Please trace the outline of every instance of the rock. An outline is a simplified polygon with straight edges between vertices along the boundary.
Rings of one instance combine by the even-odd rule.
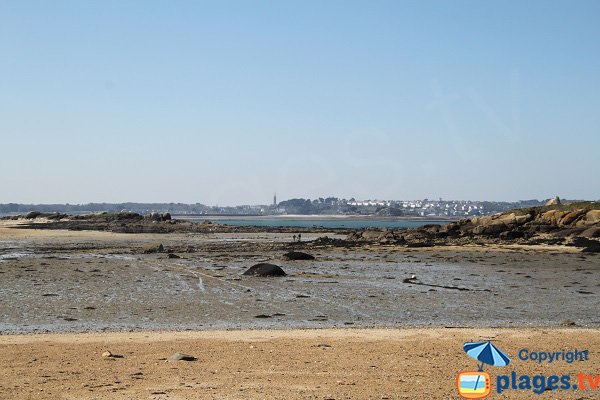
[[[101,356],[104,358],[123,358],[123,356],[121,355],[113,354],[113,353],[109,351],[104,351]]]
[[[191,355],[181,353],[177,352],[170,356],[168,360],[171,361],[195,361],[198,359],[197,358]]]
[[[545,212],[540,216],[540,220],[544,222],[549,223],[553,225],[558,225],[558,222],[564,217],[566,213],[564,211],[558,210],[551,210],[546,212]]]
[[[515,222],[517,225],[521,225],[530,221],[533,220],[533,216],[531,213],[527,213],[529,214],[515,216]]]
[[[245,275],[251,275],[265,277],[269,277],[286,276],[286,274],[281,267],[273,264],[267,263],[259,263],[254,265],[242,274]]]
[[[296,251],[292,251],[285,254],[284,255],[285,258],[289,260],[313,260],[316,258],[315,257],[309,254],[302,252]]]
[[[580,210],[575,210],[566,214],[566,215],[562,217],[559,223],[564,226],[567,226],[572,224],[585,214],[585,210],[583,209],[578,209]]]
[[[560,205],[561,203],[561,201],[559,197],[558,196],[554,197],[556,198],[550,199],[544,204],[545,206]]]
[[[496,236],[503,232],[507,230],[508,226],[503,223],[495,223],[493,224],[483,225],[479,225],[473,228],[472,233],[476,235]]]
[[[592,227],[587,229],[586,229],[578,235],[581,237],[588,238],[599,238],[600,236],[600,227]]]
[[[34,211],[27,213],[25,216],[26,219],[34,219],[42,215],[42,213],[40,212],[35,212]]]
[[[441,225],[437,224],[426,224],[422,226],[421,225],[421,229],[429,233],[430,233],[434,234],[439,232],[441,228]]]
[[[560,326],[575,326],[577,325],[574,321],[570,320],[564,320],[560,322]]]
[[[153,221],[161,221],[161,219],[162,219],[160,214],[156,212],[151,212],[151,213],[144,216],[144,218]]]
[[[143,249],[143,253],[145,254],[156,253],[160,253],[164,252],[164,248],[162,244],[152,244],[145,246]]]
[[[575,237],[571,245],[581,248],[583,252],[590,253],[600,253],[600,242],[595,240],[582,237]]]
[[[586,213],[585,220],[586,220],[586,224],[592,224],[599,223],[600,221],[600,210],[591,210]]]
[[[368,229],[364,231],[363,231],[361,235],[361,239],[365,241],[379,241],[381,237],[382,237],[388,232],[384,232],[379,230],[372,229]]]
[[[180,259],[181,257],[173,253],[168,253],[167,257],[170,259]]]
[[[59,213],[57,212],[47,216],[47,219],[52,220],[60,220],[66,218],[68,218],[68,215],[63,213]]]
[[[499,234],[499,238],[503,240],[513,240],[519,238],[521,238],[525,236],[524,232],[523,232],[516,230],[511,230],[507,231],[504,231]]]

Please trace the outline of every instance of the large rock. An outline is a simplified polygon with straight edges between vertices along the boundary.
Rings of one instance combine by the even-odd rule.
[[[585,214],[585,210],[583,209],[579,209],[570,212],[563,216],[559,221],[560,225],[567,226],[573,224],[574,222]]]
[[[289,260],[313,260],[316,258],[315,257],[309,254],[302,252],[296,251],[292,251],[285,254],[284,255],[285,258]]]
[[[25,216],[26,219],[34,219],[42,215],[42,213],[40,212],[33,211],[28,213]]]
[[[242,274],[245,275],[249,275],[265,277],[271,277],[286,276],[286,274],[281,267],[273,264],[267,263],[260,263],[254,265]]]
[[[593,227],[586,229],[578,235],[585,238],[600,238],[600,227]]]
[[[599,223],[600,221],[600,210],[591,210],[586,213],[585,220],[586,220],[586,224],[592,224]]]
[[[545,206],[560,205],[561,203],[561,201],[559,197],[557,196],[554,198],[550,199],[544,204]]]
[[[564,211],[558,210],[550,210],[541,214],[540,219],[543,222],[548,223],[554,225],[558,225],[560,220],[564,217],[566,213]]]

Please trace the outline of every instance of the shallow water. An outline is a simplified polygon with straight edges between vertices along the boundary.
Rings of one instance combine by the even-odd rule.
[[[444,220],[404,220],[382,219],[367,219],[325,218],[321,219],[315,218],[242,218],[238,219],[234,218],[228,218],[226,219],[213,219],[213,221],[222,224],[238,226],[279,227],[300,227],[305,228],[320,227],[332,229],[333,228],[345,228],[360,229],[372,227],[373,228],[413,228],[422,226],[428,224],[437,224],[444,225],[450,221]],[[194,218],[190,221],[201,222],[206,218]]]

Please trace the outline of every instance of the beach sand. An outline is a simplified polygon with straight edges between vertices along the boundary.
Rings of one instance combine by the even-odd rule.
[[[25,335],[0,336],[0,397],[4,399],[439,399],[458,398],[455,383],[457,372],[476,369],[476,362],[463,352],[462,346],[465,341],[491,340],[513,359],[507,367],[486,367],[492,378],[492,387],[495,392],[495,376],[515,371],[519,375],[571,375],[574,382],[578,373],[597,374],[600,364],[600,334],[598,330],[580,329],[455,329],[434,328],[430,329],[388,329],[259,330],[183,332],[151,332]],[[518,359],[518,351],[524,348],[534,351],[589,350],[589,360],[570,364],[564,361],[542,364]],[[506,390],[500,396],[494,392],[491,398],[522,399],[599,399],[600,390],[550,391],[538,396],[529,391]],[[167,361],[174,352],[186,353],[197,357],[196,361]],[[106,358],[101,355],[107,350],[123,358]]]

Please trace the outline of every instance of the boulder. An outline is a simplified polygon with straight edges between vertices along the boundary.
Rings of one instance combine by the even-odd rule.
[[[160,214],[156,212],[151,212],[151,213],[144,216],[144,218],[149,220],[152,221],[157,221],[157,222],[162,220],[162,218]]]
[[[585,210],[583,209],[578,209],[580,210],[575,210],[568,213],[561,218],[559,222],[561,226],[567,226],[573,224],[574,222],[585,214]]]
[[[25,216],[26,219],[34,219],[42,215],[42,213],[41,212],[37,212],[34,211],[27,213]]]
[[[243,275],[250,275],[264,277],[273,277],[286,276],[286,274],[281,267],[273,264],[267,263],[259,263],[254,265],[244,272]]]
[[[566,213],[564,211],[558,210],[550,210],[541,214],[540,219],[541,221],[554,225],[558,225],[559,221],[564,217]]]
[[[593,227],[586,229],[578,235],[581,237],[588,238],[600,238],[600,227]]]
[[[143,249],[143,253],[146,254],[156,253],[160,253],[164,252],[164,248],[162,244],[149,244],[151,245],[146,245]]]
[[[285,258],[289,260],[313,260],[316,258],[315,257],[309,254],[302,252],[296,251],[292,251],[285,254],[284,255]]]
[[[600,210],[591,210],[587,212],[585,216],[586,224],[592,224],[599,223],[600,221]]]
[[[528,214],[515,216],[515,223],[519,225],[521,225],[530,221],[533,220],[533,215],[529,213]]]
[[[559,197],[557,196],[553,198],[548,200],[544,205],[546,206],[559,205],[561,204],[561,201]]]
[[[175,353],[169,357],[169,361],[193,361],[197,360],[197,358],[191,355],[181,353],[177,352],[178,353]]]

